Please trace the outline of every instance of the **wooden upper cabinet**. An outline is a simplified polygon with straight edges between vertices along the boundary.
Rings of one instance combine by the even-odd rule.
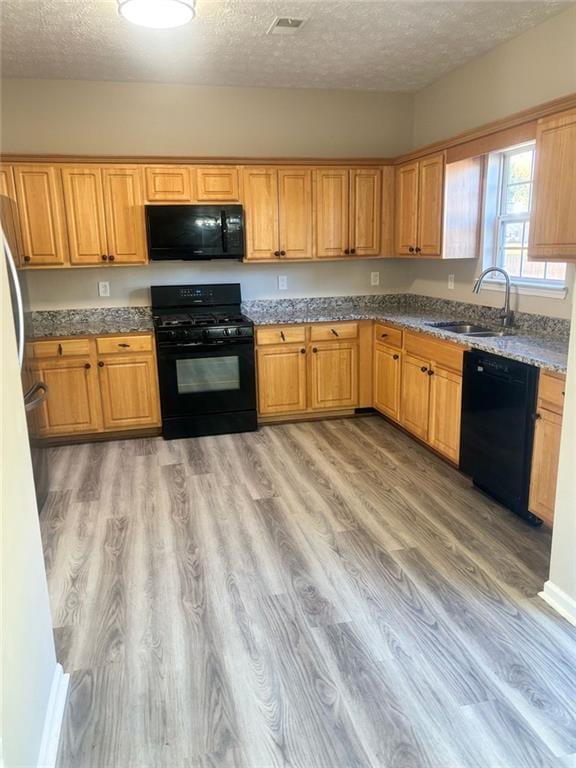
[[[279,216],[279,242],[281,257],[287,259],[304,259],[313,257],[312,204],[312,171],[308,169],[278,169]]]
[[[25,266],[59,266],[68,262],[68,257],[63,196],[59,168],[43,165],[17,165],[13,168],[22,238],[22,261]]]
[[[414,253],[417,246],[418,236],[418,211],[419,189],[419,165],[417,161],[399,166],[396,170],[395,232],[395,249],[397,255],[410,255]]]
[[[424,256],[431,256],[440,257],[442,252],[442,231],[444,188],[444,154],[440,153],[425,158],[419,162],[418,238],[417,243],[418,253]]]
[[[146,200],[152,202],[191,202],[192,198],[191,187],[191,175],[192,169],[188,166],[149,166],[145,168]]]
[[[349,251],[349,171],[345,169],[320,168],[315,171],[316,244],[316,254],[318,258],[332,258],[345,256]]]
[[[449,370],[437,365],[433,365],[430,386],[430,405],[428,441],[432,448],[441,453],[455,463],[459,463],[462,389],[462,375]]]
[[[310,347],[310,376],[311,408],[319,410],[326,409],[350,408],[358,406],[358,344],[353,342],[335,342],[333,343],[321,343]]]
[[[302,344],[288,344],[284,346],[259,347],[257,351],[258,395],[258,410],[261,415],[292,413],[306,410],[307,405],[306,386],[306,347]]]
[[[353,255],[362,256],[378,256],[381,251],[382,192],[382,175],[380,169],[355,169],[350,172],[350,250]]]
[[[18,267],[21,263],[22,245],[16,201],[16,195],[13,172],[11,166],[0,166],[0,222],[10,248],[15,263]]]
[[[576,259],[576,109],[558,116],[539,120],[536,135],[535,171],[528,251],[529,258],[563,262]]]
[[[67,224],[70,259],[71,264],[100,264],[105,261],[108,254],[104,206],[104,200],[101,170],[96,166],[62,167],[62,177]]]
[[[380,412],[397,421],[400,417],[402,354],[400,350],[377,343],[374,349],[374,376],[373,391],[374,407]]]
[[[195,168],[196,184],[196,190],[195,197],[198,202],[240,202],[239,189],[238,168],[227,166],[207,166]]]
[[[252,261],[273,259],[280,256],[279,238],[278,179],[278,172],[276,168],[266,167],[245,167],[243,173],[243,193],[245,204],[246,234],[246,259]]]
[[[133,166],[108,166],[103,168],[104,200],[105,204],[108,247],[108,261],[121,264],[141,264],[147,262],[147,252],[144,217],[144,201],[141,168]]]

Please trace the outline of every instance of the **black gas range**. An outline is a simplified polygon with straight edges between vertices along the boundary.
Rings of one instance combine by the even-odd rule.
[[[241,313],[241,293],[239,284],[214,284],[179,286],[152,286],[151,290],[158,363],[163,434],[167,439],[257,430],[254,348],[254,330],[252,322]]]

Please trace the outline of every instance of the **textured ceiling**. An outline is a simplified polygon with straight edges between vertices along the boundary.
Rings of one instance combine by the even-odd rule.
[[[339,0],[256,0],[197,0],[197,18],[187,26],[172,30],[153,30],[137,27],[118,17],[116,0],[0,0],[3,77],[170,82],[184,82],[204,85],[339,88],[409,91],[419,89],[451,70],[563,10],[570,2],[500,2],[465,0],[437,1]],[[306,23],[296,35],[284,37],[264,34],[276,15],[306,18]]]

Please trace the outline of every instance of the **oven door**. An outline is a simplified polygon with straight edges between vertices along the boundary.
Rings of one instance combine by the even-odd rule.
[[[220,413],[254,410],[256,405],[255,368],[253,338],[234,341],[226,341],[208,344],[185,344],[158,346],[158,360],[161,403],[163,419],[201,414]]]

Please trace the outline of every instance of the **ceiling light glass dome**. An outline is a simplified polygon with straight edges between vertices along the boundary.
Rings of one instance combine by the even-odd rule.
[[[195,15],[195,0],[119,0],[119,13],[127,20],[135,24],[151,28],[163,29],[181,26],[192,20]]]

